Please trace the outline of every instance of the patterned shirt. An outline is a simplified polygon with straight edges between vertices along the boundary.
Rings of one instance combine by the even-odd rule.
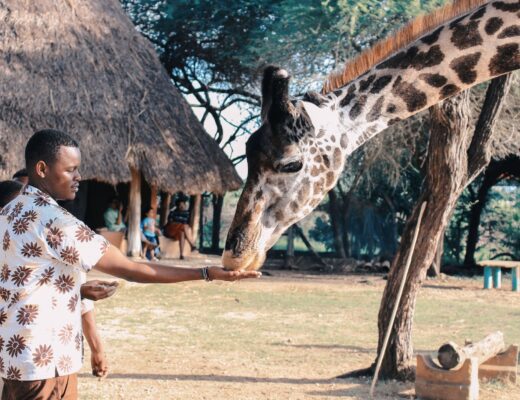
[[[80,296],[81,273],[89,271],[100,259],[108,247],[108,241],[95,233],[60,206],[50,196],[31,186],[27,185],[21,194],[3,208],[0,214],[0,240],[2,244],[0,255],[0,374],[3,378],[18,380],[41,380],[74,373],[81,368],[82,338]]]

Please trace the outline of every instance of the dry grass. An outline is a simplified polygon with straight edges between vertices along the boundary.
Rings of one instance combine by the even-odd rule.
[[[127,284],[113,298],[98,304],[98,327],[106,344],[112,374],[104,382],[90,377],[88,368],[83,369],[80,379],[81,399],[332,399],[368,399],[368,380],[339,380],[332,377],[368,365],[374,360],[377,340],[376,317],[384,283],[380,276],[315,276],[292,273],[277,274],[257,280],[233,284],[197,282],[167,286]],[[509,282],[505,281],[505,289],[498,291],[482,291],[480,279],[450,279],[440,282],[428,281],[420,294],[416,315],[414,338],[417,350],[434,350],[447,339],[463,342],[467,338],[477,339],[494,330],[501,329],[508,343],[520,343],[520,295],[508,291]],[[507,399],[520,398],[520,389],[515,386],[496,383],[481,386],[481,399]],[[377,399],[411,398],[414,385],[393,382],[379,384]]]

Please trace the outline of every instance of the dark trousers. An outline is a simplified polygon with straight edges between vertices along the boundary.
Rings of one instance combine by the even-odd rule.
[[[1,400],[77,400],[78,396],[77,385],[77,374],[69,375],[42,380],[28,381],[22,381],[3,379],[4,384]]]

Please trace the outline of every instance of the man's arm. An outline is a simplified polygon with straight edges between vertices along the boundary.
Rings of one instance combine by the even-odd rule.
[[[193,280],[199,280],[203,279],[202,268],[186,268],[174,266],[166,266],[151,262],[141,263],[133,262],[122,254],[120,250],[111,245],[105,253],[94,267],[99,271],[130,281],[144,283],[174,283]],[[256,278],[261,276],[261,273],[257,271],[227,271],[220,267],[212,266],[208,268],[208,275],[210,280],[215,280],[234,281],[247,278]]]
[[[94,309],[82,314],[82,323],[83,333],[89,345],[91,352],[91,359],[92,375],[100,377],[105,377],[108,373],[108,366],[102,342],[98,334],[95,321]]]

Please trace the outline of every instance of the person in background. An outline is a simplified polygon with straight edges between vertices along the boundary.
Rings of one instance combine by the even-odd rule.
[[[175,240],[179,240],[180,255],[180,259],[184,259],[184,244],[186,239],[191,247],[192,251],[196,250],[191,228],[189,224],[190,214],[187,202],[185,197],[179,197],[175,202],[175,208],[168,214],[167,224],[163,227],[164,235],[169,238]]]
[[[154,208],[150,208],[145,215],[146,215],[142,222],[142,229],[144,236],[146,240],[143,243],[143,250],[146,257],[147,258],[154,261],[158,260],[159,253],[158,252],[158,246],[159,244],[158,237],[161,233],[159,229],[156,228],[156,212]]]
[[[24,168],[15,173],[12,178],[13,180],[21,183],[25,186],[28,182],[29,178],[27,172],[28,171]]]
[[[114,197],[110,202],[109,206],[104,213],[104,219],[105,225],[109,231],[121,232],[126,230],[126,226],[123,217],[123,206],[118,198]]]
[[[16,197],[18,196],[24,185],[18,181],[12,180],[8,180],[0,182],[0,211],[10,202]]]

